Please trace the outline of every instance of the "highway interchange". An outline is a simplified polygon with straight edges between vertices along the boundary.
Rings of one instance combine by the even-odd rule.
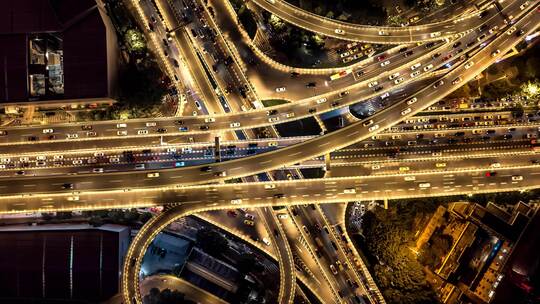
[[[291,80],[290,72],[276,66],[252,47],[232,20],[234,12],[224,7],[212,18],[206,8],[193,12],[189,1],[156,1],[157,8],[144,1],[128,1],[154,45],[167,73],[178,79],[175,85],[185,94],[176,117],[0,128],[0,213],[7,213],[141,207],[163,205],[174,206],[147,223],[133,240],[124,267],[122,290],[127,302],[140,303],[138,272],[143,254],[155,236],[169,224],[180,217],[209,210],[261,207],[258,213],[272,240],[273,254],[280,266],[280,303],[292,303],[295,287],[295,277],[308,286],[321,285],[317,297],[327,303],[385,303],[369,273],[333,232],[320,239],[311,237],[316,223],[331,224],[320,205],[293,214],[292,206],[285,210],[293,222],[280,221],[270,206],[290,206],[426,196],[466,194],[529,189],[538,187],[538,162],[529,142],[539,131],[536,122],[511,122],[499,125],[486,123],[495,120],[487,110],[477,120],[472,113],[468,120],[484,124],[449,127],[444,121],[428,122],[435,117],[445,116],[464,121],[466,114],[430,115],[422,112],[492,65],[537,28],[540,21],[537,1],[503,1],[498,8],[490,4],[481,12],[471,7],[450,20],[397,28],[354,25],[319,17],[281,1],[253,0],[254,4],[297,26],[339,39],[384,44],[402,44],[351,66],[350,71],[341,79],[329,81],[330,75],[341,69],[314,69]],[[332,112],[369,99],[386,100],[368,118],[350,120],[342,128],[316,136],[280,138],[273,125]],[[211,27],[217,35],[216,44],[201,41],[193,35],[191,28]],[[293,258],[299,254],[292,235],[302,236],[307,250],[299,256],[309,270],[300,273]],[[326,169],[324,178],[302,179],[300,168]],[[205,73],[217,52],[222,59],[231,56],[231,65],[220,64],[216,72]],[[290,103],[263,109],[259,99],[286,98]],[[273,138],[256,140],[252,128],[267,128]],[[194,24],[182,25],[179,17],[184,10],[193,15]],[[259,62],[256,69],[246,63],[246,53]],[[245,98],[237,89],[224,93],[231,83],[233,88],[248,87]],[[164,19],[149,28],[151,18],[157,18],[156,8]],[[287,94],[278,94],[275,89],[287,82]],[[219,140],[220,161],[216,162],[216,136]],[[315,90],[305,90],[308,82],[319,83]],[[209,1],[213,7],[224,6],[227,1]],[[222,183],[237,178],[243,179],[241,183]],[[172,56],[162,56],[164,47]],[[511,116],[508,112],[498,111],[498,115]],[[422,127],[422,137],[418,137],[418,126]],[[270,72],[260,74],[261,66]],[[164,45],[162,38],[172,38]]]

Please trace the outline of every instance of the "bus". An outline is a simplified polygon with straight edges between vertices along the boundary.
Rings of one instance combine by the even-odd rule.
[[[331,81],[339,79],[344,77],[352,73],[352,69],[348,69],[346,70],[345,70],[330,76],[330,79]]]

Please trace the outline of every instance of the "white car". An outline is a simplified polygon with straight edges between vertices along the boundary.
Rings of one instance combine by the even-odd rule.
[[[147,177],[150,178],[152,178],[159,177],[159,173],[157,172],[150,172],[152,173],[147,173]]]
[[[344,35],[345,33],[345,31],[341,29],[335,29],[335,33],[337,34]]]
[[[500,54],[500,50],[498,49],[494,51],[491,53],[492,58],[493,57],[495,57],[499,55]]]
[[[127,135],[127,131],[123,130],[125,131],[117,131],[117,135],[119,136],[123,136]]]
[[[94,155],[96,157],[103,157],[104,155],[104,153],[102,152],[95,152]],[[56,155],[55,158],[56,160]]]
[[[417,97],[413,97],[413,98],[407,101],[408,106],[409,105],[413,104],[418,101]]]
[[[369,88],[371,88],[378,85],[378,82],[376,81],[372,81],[374,82],[370,82],[368,85]]]
[[[389,76],[389,80],[391,80],[398,77],[400,74],[398,71],[397,73],[395,73]]]
[[[517,29],[515,26],[513,27],[512,27],[506,32],[508,35],[512,35]]]
[[[417,63],[413,65],[409,68],[412,70],[414,70],[420,67],[421,65],[421,63]]]
[[[144,129],[140,130],[138,130],[137,133],[139,135],[144,135],[148,134],[148,130]]]
[[[379,129],[379,125],[377,124],[378,125],[374,125],[369,128],[368,131],[371,132],[375,131],[375,130]]]
[[[53,158],[55,160],[63,159],[63,155],[54,155]]]
[[[229,202],[232,204],[240,204],[242,203],[242,199],[233,199]]]
[[[386,36],[391,35],[387,32],[382,30],[377,33],[381,36]]]
[[[431,69],[432,67],[433,69],[433,64],[430,64],[424,67],[424,71],[427,71]]]
[[[318,105],[319,104],[324,103],[327,101],[327,98],[321,98],[316,101]]]
[[[403,110],[401,113],[402,116],[406,115],[412,111],[412,109],[410,108],[406,108],[408,109]]]
[[[74,160],[71,162],[75,165],[77,165],[82,164],[82,160]]]
[[[427,188],[431,187],[431,184],[426,182],[424,183],[420,183],[419,186],[421,188]]]
[[[234,122],[230,124],[230,127],[234,128],[235,127],[240,127],[240,123],[238,122]]]
[[[437,37],[441,35],[441,32],[433,32],[435,33],[430,33],[430,37],[433,37],[431,38],[436,37]]]
[[[519,175],[513,175],[512,178],[513,181],[519,181],[523,180],[523,176]]]
[[[372,125],[373,124],[373,120],[370,120],[363,123],[363,125],[367,127],[368,126]]]
[[[146,127],[152,127],[156,126],[156,122],[147,122],[146,125]]]
[[[67,138],[69,139],[73,139],[78,138],[78,134],[67,134]]]
[[[295,116],[294,112],[290,112],[285,115],[288,119],[289,118],[294,117]]]
[[[520,7],[521,10],[523,10],[529,5],[529,1],[525,1]]]
[[[390,64],[390,60],[386,60],[386,61],[380,63],[380,66],[383,67],[389,64]]]
[[[54,130],[52,129],[43,129],[43,134],[49,134],[54,132]]]
[[[126,128],[127,126],[127,124],[125,123],[120,123],[115,126],[118,128]]]
[[[286,87],[279,87],[275,89],[277,90],[276,91],[277,93],[284,92],[286,91]]]
[[[268,145],[270,147],[277,147],[278,145],[278,143],[276,142],[269,142]]]
[[[501,166],[501,164],[497,162],[490,164],[490,167],[495,168],[500,168]]]
[[[36,156],[36,160],[46,160],[46,156],[42,155],[38,155],[40,156]]]
[[[379,165],[372,165],[371,168],[373,170],[377,170],[381,168],[381,166]]]
[[[265,184],[264,189],[275,189],[276,187],[276,185],[272,184]]]
[[[209,117],[211,118],[205,118],[205,123],[211,123],[215,122],[215,118]]]
[[[416,77],[416,76],[420,75],[421,72],[420,71],[416,71],[410,74],[411,79],[412,78]]]
[[[279,120],[279,117],[270,117],[268,120],[270,123],[275,122]]]
[[[166,149],[167,153],[175,153],[177,151],[176,148],[168,148]]]
[[[287,219],[289,217],[288,214],[278,214],[278,218],[281,219]]]
[[[404,79],[405,78],[401,77],[395,80],[394,81],[394,82],[396,85],[402,82]]]
[[[347,194],[354,194],[356,193],[356,189],[354,188],[346,188],[345,190],[344,188],[344,193]]]
[[[386,99],[385,98],[389,97],[389,93],[387,92],[383,94],[379,97],[382,99]]]
[[[265,237],[262,239],[262,240],[265,245],[270,246],[271,243],[269,238]]]
[[[104,171],[104,169],[102,168],[95,168],[91,171],[94,173],[103,173]]]
[[[416,179],[416,177],[414,176],[405,176],[404,179],[406,181],[415,181]]]
[[[446,163],[436,163],[436,167],[438,168],[442,168],[446,167]]]
[[[115,157],[112,158],[111,159],[110,157],[109,162],[114,163],[116,163],[120,161],[119,158]]]
[[[474,62],[472,61],[470,61],[466,63],[464,67],[466,68],[464,69],[468,69],[474,65]]]

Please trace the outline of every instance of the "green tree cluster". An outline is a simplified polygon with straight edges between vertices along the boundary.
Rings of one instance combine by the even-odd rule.
[[[158,288],[152,288],[149,293],[149,294],[144,296],[143,301],[144,304],[196,304],[196,302],[186,299],[184,294],[176,290],[165,289],[160,291]]]
[[[221,234],[212,229],[204,228],[197,231],[196,238],[196,242],[197,246],[201,248],[205,252],[215,257],[220,257],[221,255],[228,246],[228,242],[226,238]]]
[[[149,212],[145,212],[141,213],[135,209],[126,210],[114,209],[109,210],[103,210],[87,211],[82,214],[89,218],[89,224],[95,227],[98,227],[106,223],[120,224],[125,225],[133,225],[139,223],[145,224],[152,216]]]

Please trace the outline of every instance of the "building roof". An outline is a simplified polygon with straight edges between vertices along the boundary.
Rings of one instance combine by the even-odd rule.
[[[64,88],[64,98],[85,98],[108,97],[107,48],[106,29],[95,0],[4,0],[0,12],[0,102],[7,101],[15,102],[26,101],[30,98],[28,80],[28,37],[37,33],[58,33],[63,42]]]

